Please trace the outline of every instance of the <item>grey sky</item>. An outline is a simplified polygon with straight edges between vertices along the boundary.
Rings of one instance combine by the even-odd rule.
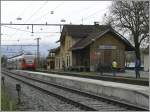
[[[1,1],[1,22],[4,23],[11,23],[9,22],[16,23],[46,23],[59,24],[62,19],[64,19],[67,21],[64,23],[68,24],[72,23],[73,24],[84,24],[93,24],[95,20],[96,21],[99,21],[101,25],[104,14],[108,12],[108,8],[111,4],[111,1]],[[27,31],[31,31],[31,27],[27,28],[27,26],[4,26],[6,27],[2,27],[2,44],[34,44],[36,43],[35,38],[40,37],[41,39],[41,45],[47,45],[47,49],[48,49],[55,46],[55,42],[59,39],[60,33],[55,32],[59,32],[59,27],[52,27],[42,26],[34,27],[34,32],[42,32],[40,33],[34,33],[34,37],[30,35],[32,34]],[[11,28],[17,28],[26,31],[19,31]],[[20,21],[15,18],[19,17],[23,18]],[[50,14],[51,11],[54,11],[54,14]],[[19,42],[17,41],[15,40],[19,40]]]

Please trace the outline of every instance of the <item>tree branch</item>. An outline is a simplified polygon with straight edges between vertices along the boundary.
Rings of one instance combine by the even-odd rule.
[[[143,35],[139,42],[140,45],[141,43],[145,38],[149,36],[148,34],[144,35]]]

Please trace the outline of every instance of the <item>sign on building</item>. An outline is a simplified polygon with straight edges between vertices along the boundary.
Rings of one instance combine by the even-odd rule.
[[[101,45],[100,44],[99,49],[116,49],[117,47],[118,46],[106,45]]]

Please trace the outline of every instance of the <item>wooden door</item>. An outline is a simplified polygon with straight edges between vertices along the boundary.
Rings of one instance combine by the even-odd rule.
[[[112,51],[110,50],[104,50],[104,64],[108,66],[111,66],[112,60]]]

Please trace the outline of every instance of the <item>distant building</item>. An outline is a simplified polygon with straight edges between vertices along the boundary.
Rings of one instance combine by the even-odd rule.
[[[60,47],[57,47],[55,50],[55,69],[57,70],[61,70],[62,68],[62,58],[61,60],[62,57],[60,53]]]
[[[54,70],[55,68],[55,49],[51,49],[50,51],[49,49],[49,53],[47,59],[47,70]]]
[[[96,24],[94,25],[64,25],[60,38],[58,42],[60,42],[60,47],[55,51],[57,51],[55,57],[55,69],[66,69],[79,70],[96,71],[100,64],[111,69],[111,64],[113,60],[116,60],[118,64],[118,69],[124,69],[125,67],[125,51],[133,51],[134,47],[130,44],[130,42],[117,32],[109,26]]]
[[[149,46],[143,51],[144,55],[144,71],[149,71]]]

